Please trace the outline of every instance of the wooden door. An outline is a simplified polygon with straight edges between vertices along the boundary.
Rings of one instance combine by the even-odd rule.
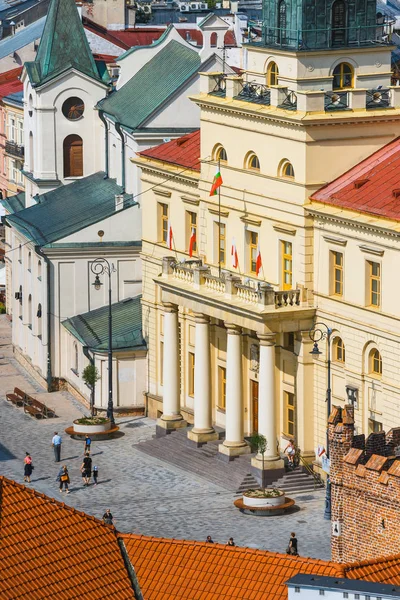
[[[83,139],[76,135],[69,135],[64,141],[64,177],[79,177],[83,176]]]
[[[252,433],[258,433],[258,395],[259,385],[257,381],[251,380],[251,395],[252,417]]]

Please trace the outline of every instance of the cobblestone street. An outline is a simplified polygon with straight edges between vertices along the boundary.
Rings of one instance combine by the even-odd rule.
[[[210,534],[215,541],[225,543],[231,535],[239,545],[284,552],[291,531],[295,531],[299,540],[299,550],[302,555],[330,559],[330,524],[323,519],[324,491],[294,496],[299,510],[288,515],[266,518],[241,515],[233,506],[234,494],[202,478],[163,461],[145,454],[138,449],[141,442],[151,439],[155,432],[155,422],[149,418],[125,417],[116,419],[123,435],[115,440],[93,442],[92,447],[93,463],[99,466],[99,486],[82,487],[80,469],[84,446],[83,442],[70,439],[63,431],[73,420],[87,411],[69,394],[65,392],[48,394],[26,375],[13,357],[9,342],[10,326],[3,316],[0,320],[0,342],[1,346],[0,369],[0,474],[23,483],[23,460],[26,450],[32,453],[34,468],[31,486],[39,491],[95,516],[101,517],[105,509],[109,507],[114,515],[116,527],[121,531],[158,536],[203,540]],[[5,400],[5,394],[15,386],[23,388],[56,409],[58,418],[40,421],[34,419]],[[71,478],[70,495],[60,494],[56,480],[59,465],[55,464],[51,440],[55,429],[63,436],[62,463],[68,466]]]

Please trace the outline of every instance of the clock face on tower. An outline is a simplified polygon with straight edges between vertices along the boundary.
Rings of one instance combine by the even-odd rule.
[[[69,120],[73,120],[72,121],[80,119],[83,115],[85,107],[83,102],[80,98],[76,97],[71,97],[64,102],[62,108],[63,115]]]

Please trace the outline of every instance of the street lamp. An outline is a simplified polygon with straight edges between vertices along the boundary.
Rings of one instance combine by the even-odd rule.
[[[108,399],[107,416],[110,420],[112,428],[115,424],[113,409],[113,388],[112,355],[112,299],[111,276],[115,270],[114,265],[109,263],[105,258],[96,258],[91,265],[91,270],[95,277],[94,283],[92,284],[97,291],[101,289],[102,283],[99,276],[104,274],[108,275],[108,279],[109,283],[108,288]]]
[[[322,354],[318,346],[318,342],[327,339],[327,356],[328,378],[326,394],[327,412],[326,446],[326,455],[329,460],[329,433],[328,422],[331,411],[331,339],[332,329],[322,322],[317,322],[309,332],[310,338],[314,343],[313,349],[310,353],[313,357],[317,357]],[[331,486],[329,473],[327,473],[325,506],[324,519],[331,520]]]

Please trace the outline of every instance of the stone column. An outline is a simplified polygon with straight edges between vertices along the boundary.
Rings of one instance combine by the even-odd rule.
[[[211,378],[210,347],[209,317],[198,313],[195,317],[195,353],[194,376],[194,428],[188,432],[188,439],[196,442],[197,444],[218,439],[218,435],[214,430],[212,426]]]
[[[173,304],[164,304],[164,341],[163,364],[163,415],[157,420],[157,425],[168,432],[177,428],[185,427],[187,424],[180,413],[180,371],[179,367],[180,361],[178,331],[178,307]]]
[[[242,350],[241,329],[235,325],[231,324],[226,324],[227,332],[227,361],[226,384],[226,437],[224,442],[219,446],[219,450],[222,454],[232,457],[242,454],[246,454],[252,451],[244,439],[243,426],[243,401],[242,378]]]
[[[264,455],[264,470],[284,469],[284,463],[277,451],[277,429],[276,425],[277,415],[276,405],[277,401],[276,397],[275,374],[275,334],[259,334],[260,345],[259,368],[259,382],[258,419],[259,433],[265,436],[267,440],[267,449]],[[252,459],[252,466],[261,471],[263,466],[262,460],[262,456],[259,454]]]

